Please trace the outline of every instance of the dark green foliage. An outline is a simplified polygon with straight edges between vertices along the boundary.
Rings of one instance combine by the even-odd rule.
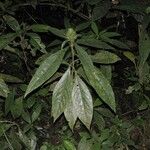
[[[75,1],[71,0],[39,0],[25,1],[13,0],[5,0],[0,3],[0,90],[0,149],[5,150],[9,149],[14,150],[86,150],[109,150],[148,149],[150,146],[149,106],[150,108],[150,60],[149,56],[150,52],[150,6],[149,1],[124,0],[120,1],[116,0],[79,0]],[[132,29],[128,23],[128,18],[132,18],[131,22],[136,26]],[[131,34],[134,29],[136,37]]]

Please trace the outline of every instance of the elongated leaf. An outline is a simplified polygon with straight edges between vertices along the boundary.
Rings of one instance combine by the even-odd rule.
[[[7,86],[2,78],[0,78],[0,96],[7,97],[9,92],[8,86]]]
[[[46,49],[45,51],[46,45],[45,47],[44,42],[43,44],[39,35],[35,33],[29,33],[26,35],[30,36],[30,41],[31,45],[36,49],[34,50],[38,50],[42,52],[42,53],[46,53]]]
[[[99,33],[99,30],[96,23],[94,22],[92,22],[91,27],[91,28],[96,35],[100,34]]]
[[[73,129],[73,127],[77,118],[78,117],[89,130],[93,114],[93,104],[92,97],[89,91],[87,86],[86,85],[79,77],[80,76],[76,76],[75,81],[72,92],[72,98],[70,102],[66,107],[65,112],[65,116],[67,120],[69,123],[70,128]]]
[[[139,49],[140,57],[140,61],[139,68],[141,68],[141,70],[144,65],[150,53],[150,39],[148,35],[144,35],[144,37],[142,38],[140,38]]]
[[[18,22],[14,17],[7,15],[3,16],[3,17],[6,22],[10,27],[11,29],[15,31],[19,31],[20,30],[20,26]]]
[[[22,113],[23,109],[23,97],[20,97],[16,99],[13,104],[11,108],[11,112],[14,118],[18,118]]]
[[[109,106],[110,106],[113,111],[116,111],[116,107],[114,94],[111,86],[109,82],[100,71],[98,72],[95,68],[90,57],[86,52],[86,51],[81,48],[83,47],[81,47],[77,45],[76,44],[76,49],[80,60],[82,64],[86,75],[91,85],[95,90],[97,93],[105,103]]]
[[[17,36],[16,33],[11,33],[4,35],[0,36],[0,50],[1,50],[7,46],[9,43],[10,45],[11,40],[12,42],[16,37]]]
[[[102,31],[100,34],[100,36],[103,36],[109,38],[121,36],[119,33],[115,32],[106,32],[108,31],[104,32]]]
[[[31,28],[34,32],[48,32],[49,31],[55,35],[62,38],[65,38],[65,31],[64,30],[60,30],[56,28],[46,25],[40,24],[34,24],[36,25],[32,25]]]
[[[31,30],[35,32],[48,32],[49,30],[49,26],[48,25],[38,24],[34,24],[30,26]]]
[[[11,110],[14,104],[14,98],[15,94],[13,90],[12,92],[8,94],[8,96],[5,101],[5,114],[7,115]]]
[[[101,51],[101,52],[94,54],[96,55],[91,55],[91,58],[93,62],[98,63],[107,64],[111,64],[116,62],[120,60],[121,60],[116,54],[106,51]]]
[[[136,57],[133,53],[129,51],[125,51],[124,53],[123,51],[124,56],[125,56],[131,61],[135,64],[135,61]]]
[[[62,38],[65,38],[65,31],[64,30],[60,30],[56,28],[52,27],[49,26],[49,31],[55,35]]]
[[[111,39],[103,36],[101,36],[102,40],[104,40],[104,41],[109,43],[119,48],[124,49],[130,49],[128,45],[122,42],[115,39]]]
[[[115,49],[106,43],[96,39],[79,39],[78,41],[77,39],[77,43],[83,45],[97,48],[104,49]]]
[[[78,32],[83,30],[89,27],[90,26],[90,22],[86,22],[79,24],[76,28],[77,33]]]
[[[44,61],[42,63],[35,73],[30,82],[27,88],[25,95],[26,96],[34,90],[40,86],[45,82],[56,72],[59,67],[61,63],[63,58],[66,51],[66,48],[65,50],[61,50],[57,52],[56,53],[51,55]]]
[[[63,143],[66,150],[76,150],[75,146],[74,145],[71,141],[65,140],[64,139]]]
[[[63,113],[66,107],[67,104],[67,102],[68,104],[71,99],[72,83],[70,73],[70,67],[64,74],[56,85],[53,92],[52,101],[52,116],[54,117],[54,121]]]
[[[32,117],[31,115],[32,123],[39,117],[39,116],[41,112],[42,107],[40,106],[42,105],[37,103],[37,106],[36,104],[33,110]]]
[[[0,73],[0,78],[4,80],[6,82],[15,83],[19,83],[24,82],[22,80],[18,78],[11,75]]]

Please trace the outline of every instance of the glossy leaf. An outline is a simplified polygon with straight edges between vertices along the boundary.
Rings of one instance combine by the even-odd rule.
[[[2,78],[0,78],[0,96],[5,97],[5,99],[8,95],[9,91],[8,86],[7,86]]]
[[[104,49],[115,49],[106,43],[96,39],[79,39],[78,41],[77,39],[77,43],[83,45],[97,48]]]
[[[59,67],[61,63],[63,58],[66,51],[67,50],[61,50],[57,52],[56,53],[51,55],[44,61],[42,63],[35,73],[30,82],[27,88],[25,95],[26,96],[34,90],[36,89],[49,79],[57,70]]]
[[[7,15],[3,16],[3,17],[6,22],[10,27],[11,29],[15,31],[19,31],[20,30],[20,26],[18,22],[14,17]]]
[[[54,121],[63,113],[65,109],[67,104],[71,99],[72,83],[70,71],[70,67],[64,74],[58,82],[55,87],[53,92],[52,99],[52,116],[54,117]]]
[[[106,51],[101,51],[95,54],[96,55],[91,55],[91,58],[93,62],[98,63],[107,64],[111,64],[116,62],[120,60],[121,60],[116,54]]]
[[[73,129],[73,127],[77,118],[79,118],[85,126],[89,129],[90,129],[90,125],[92,120],[93,114],[93,104],[92,97],[88,88],[85,83],[81,80],[79,76],[76,76],[74,85],[73,86],[72,94],[72,98],[71,100],[66,107],[65,112],[65,116],[67,120],[69,123],[70,128]]]
[[[85,50],[83,50],[81,46],[76,45],[76,49],[80,60],[83,67],[86,75],[91,85],[95,90],[97,93],[105,103],[109,106],[110,106],[113,111],[116,111],[116,107],[114,94],[111,86],[109,82],[105,77],[100,71],[98,72],[95,68],[90,57]]]

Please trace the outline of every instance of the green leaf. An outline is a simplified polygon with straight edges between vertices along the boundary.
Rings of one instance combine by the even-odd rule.
[[[116,111],[116,107],[114,94],[111,86],[109,82],[105,77],[100,71],[98,72],[95,68],[90,57],[86,52],[86,51],[82,49],[83,48],[77,45],[75,46],[80,60],[83,67],[86,75],[91,85],[95,90],[102,100],[109,106],[110,106],[113,111]]]
[[[128,45],[122,42],[115,39],[113,39],[105,37],[102,35],[101,38],[102,40],[115,46],[122,49],[130,49]]]
[[[116,54],[106,51],[101,51],[95,54],[96,55],[91,55],[91,58],[93,62],[97,63],[108,64],[112,64],[120,60],[121,60]]]
[[[0,36],[0,50],[4,49],[9,43],[10,45],[10,42],[14,40],[16,37],[17,36],[16,33],[8,33],[8,34]]]
[[[8,94],[8,96],[5,101],[5,114],[7,115],[10,110],[11,112],[12,107],[14,104],[14,99],[15,93],[13,90],[12,92]]]
[[[5,83],[3,79],[0,77],[0,96],[5,97],[5,99],[8,95],[9,91],[8,87]]]
[[[26,99],[24,104],[24,108],[29,108],[29,109],[35,104],[36,98],[35,96],[30,96],[30,97]]]
[[[111,65],[101,65],[101,68],[99,69],[107,79],[111,84],[112,74],[112,69]]]
[[[99,31],[97,26],[95,22],[92,22],[91,27],[94,33],[97,35],[99,34]]]
[[[144,37],[140,37],[140,42],[139,40],[140,44],[139,42],[139,47],[140,61],[139,68],[142,69],[150,53],[150,40],[149,36],[145,34]]]
[[[147,7],[145,12],[148,14],[150,13],[150,7]]]
[[[11,29],[15,31],[19,31],[20,30],[20,26],[18,22],[14,17],[7,15],[3,16],[3,17],[6,22],[10,27]]]
[[[73,127],[77,118],[79,118],[85,126],[89,129],[90,129],[90,125],[92,120],[93,114],[93,104],[92,97],[88,88],[85,83],[81,80],[79,76],[76,76],[74,86],[73,84],[72,94],[72,98],[71,100],[66,107],[65,112],[65,116],[67,120],[69,123],[70,128],[73,129]]]
[[[70,72],[70,67],[64,74],[58,82],[55,87],[53,92],[52,99],[52,116],[54,117],[54,121],[63,113],[65,109],[67,104],[71,99],[72,83]]]
[[[61,63],[63,58],[66,51],[66,49],[62,50],[61,50],[57,52],[56,53],[51,55],[44,61],[42,63],[35,73],[30,82],[27,88],[25,95],[25,97],[34,90],[36,89],[48,80],[58,69]]]
[[[48,32],[49,30],[49,26],[48,25],[38,24],[34,24],[30,26],[31,30],[35,32]]]
[[[65,31],[64,30],[60,30],[56,28],[46,25],[40,24],[35,24],[31,26],[32,31],[37,32],[48,32],[49,31],[55,35],[62,38],[65,38]]]
[[[65,38],[65,31],[64,30],[60,30],[56,28],[52,27],[49,26],[49,31],[55,35],[62,38]]]
[[[11,114],[12,114],[14,118],[18,118],[22,113],[23,109],[23,97],[20,97],[16,99],[13,104],[11,108]]]
[[[125,56],[131,61],[135,64],[135,61],[136,57],[133,53],[129,51],[124,51],[126,52],[123,52],[124,57]]]
[[[0,138],[12,125],[13,124],[4,123],[0,123]]]
[[[14,83],[20,83],[24,82],[20,79],[11,75],[0,73],[0,78],[4,80],[5,82]]]
[[[78,42],[76,43],[83,45],[97,48],[104,49],[111,49],[111,50],[115,49],[106,43],[96,39],[80,39],[76,41]]]
[[[76,31],[78,32],[83,30],[89,27],[90,26],[90,22],[83,22],[85,23],[81,23],[77,26],[76,27]]]
[[[65,140],[64,139],[63,143],[66,150],[76,150],[75,146],[74,145],[71,141]]]
[[[23,111],[22,113],[22,117],[27,123],[31,124],[31,120],[29,112],[27,112]]]
[[[97,113],[99,112],[94,111],[94,120],[97,125],[97,126],[100,131],[104,129],[105,127],[105,121],[101,114]]]
[[[43,53],[47,53],[45,49],[46,47],[44,44],[44,42],[43,44],[39,35],[35,33],[29,33],[26,35],[30,36],[30,42],[32,46],[33,46],[35,50],[38,50],[42,52]]]
[[[110,32],[104,31],[106,32],[102,31],[100,33],[100,38],[101,36],[109,38],[121,36],[119,33],[115,32]]]
[[[36,120],[37,120],[41,112],[42,107],[41,104],[38,103],[34,106],[32,116],[31,117],[32,123]]]

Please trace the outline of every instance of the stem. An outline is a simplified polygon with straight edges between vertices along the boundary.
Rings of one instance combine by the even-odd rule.
[[[75,57],[74,47],[72,43],[70,45],[71,49],[72,61],[72,76],[75,70],[75,61],[74,57]]]
[[[4,131],[4,135],[8,144],[10,149],[13,150],[14,150],[14,149],[6,134]]]

